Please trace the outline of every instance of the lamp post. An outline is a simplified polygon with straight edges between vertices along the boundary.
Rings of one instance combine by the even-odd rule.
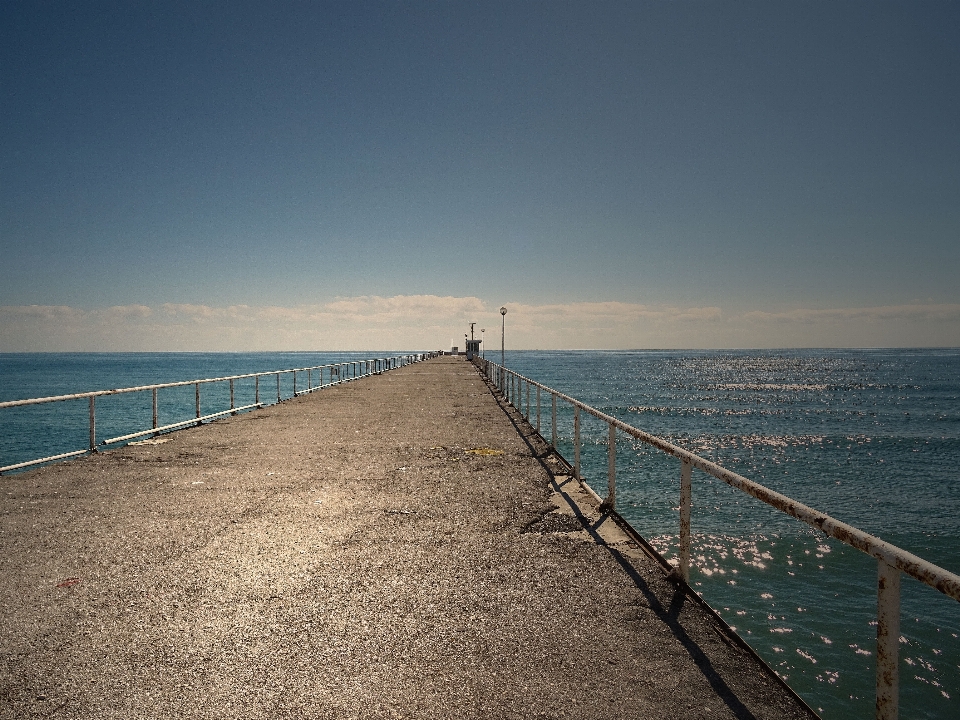
[[[506,307],[500,307],[500,313],[502,317],[502,323],[501,346],[501,365],[505,367],[505,345],[504,341],[505,331],[505,316],[507,312]]]
[[[481,348],[482,358],[485,359],[485,345],[483,344],[485,329],[481,327]]]

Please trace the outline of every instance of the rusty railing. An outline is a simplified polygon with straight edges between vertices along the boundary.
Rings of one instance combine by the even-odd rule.
[[[557,400],[564,401],[573,407],[574,445],[573,475],[581,483],[603,503],[603,507],[616,511],[616,433],[619,431],[680,460],[680,536],[678,572],[684,583],[688,585],[691,559],[691,532],[692,470],[696,468],[849,546],[875,558],[878,564],[877,603],[876,720],[897,720],[899,708],[899,684],[900,590],[901,572],[960,602],[960,577],[913,554],[716,464],[667,441],[647,433],[584,403],[495,363],[480,358],[475,363],[512,405],[541,433],[541,389],[551,396],[551,446],[557,448]],[[609,425],[607,498],[602,498],[582,479],[580,457],[580,415],[582,411]],[[531,388],[535,388],[535,416],[531,416]]]

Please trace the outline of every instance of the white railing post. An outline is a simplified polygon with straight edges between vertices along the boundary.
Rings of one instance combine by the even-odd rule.
[[[541,412],[540,391],[541,389],[539,385],[536,388],[536,429],[539,435],[541,429]]]
[[[281,398],[280,377],[280,373],[276,374],[277,396],[277,403],[281,402]]]
[[[530,383],[528,380],[526,383],[526,418],[529,423],[530,417]]]
[[[158,427],[158,392],[157,388],[152,388],[152,428],[155,429]]]
[[[691,515],[692,485],[691,481],[692,465],[688,460],[683,460],[681,465],[680,510],[680,538],[679,561],[681,576],[684,582],[689,584],[689,578],[691,547]]]
[[[234,389],[234,385],[235,381],[232,377],[229,381],[230,407],[231,410],[235,410],[235,402],[234,398],[235,396]],[[231,415],[236,415],[236,412],[232,412]]]
[[[580,417],[579,406],[575,405],[574,408],[574,456],[575,460],[574,467],[574,476],[578,481],[581,480],[580,467]]]
[[[876,664],[876,720],[898,720],[899,685],[898,659],[900,630],[900,595],[901,575],[899,570],[881,559],[878,563],[877,659]]]
[[[200,420],[201,416],[200,391],[200,383],[195,383],[195,408],[196,416],[197,420],[196,425],[202,424]]]
[[[552,437],[552,448],[556,449],[557,443],[557,408],[556,395],[551,392],[551,403],[552,429],[551,433]]]
[[[96,432],[95,409],[95,397],[90,395],[89,400],[89,449],[93,452],[96,448]]]
[[[260,378],[259,374],[255,376],[255,404],[259,406],[260,404],[260,389],[259,384],[260,386],[259,379]]]
[[[616,510],[616,428],[613,423],[609,423],[608,440],[608,492],[607,501],[610,510]]]

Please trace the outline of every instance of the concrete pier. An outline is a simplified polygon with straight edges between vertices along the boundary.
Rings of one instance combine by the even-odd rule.
[[[461,358],[444,357],[330,388],[264,409],[90,457],[0,479],[0,718],[810,718],[810,714],[699,605],[689,599],[581,490],[533,432]]]

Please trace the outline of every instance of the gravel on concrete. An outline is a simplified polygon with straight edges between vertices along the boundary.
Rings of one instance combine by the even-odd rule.
[[[444,357],[337,386],[266,408],[100,454],[0,479],[0,718],[807,718],[811,716],[706,612],[664,577],[663,571],[622,534],[547,452],[542,442],[463,359]]]

